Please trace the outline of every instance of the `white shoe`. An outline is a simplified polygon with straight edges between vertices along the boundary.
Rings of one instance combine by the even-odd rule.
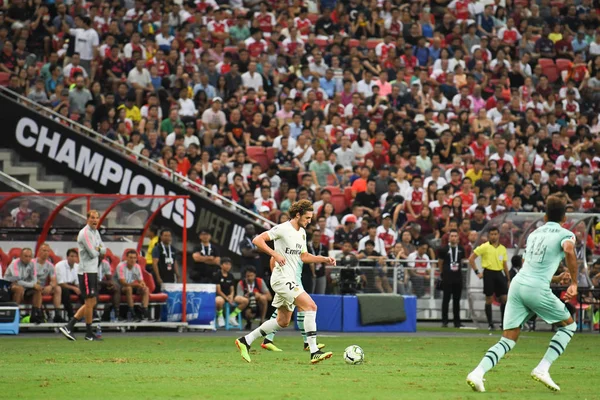
[[[547,388],[553,391],[560,391],[560,387],[554,382],[550,376],[549,372],[545,372],[541,371],[536,368],[531,373],[532,379],[539,382],[543,383]]]
[[[217,321],[217,326],[220,328],[225,326],[225,320],[223,316],[221,315],[222,316],[218,316]]]
[[[233,327],[239,327],[238,321],[236,316],[230,316],[229,321],[229,325],[231,325]]]
[[[474,369],[467,377],[466,381],[469,386],[475,391],[480,392],[485,392],[484,382],[485,380],[482,375],[479,375]]]

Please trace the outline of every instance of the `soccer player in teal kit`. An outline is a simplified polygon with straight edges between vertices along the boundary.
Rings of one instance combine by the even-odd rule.
[[[547,198],[545,224],[530,234],[527,240],[523,266],[510,285],[503,323],[503,335],[499,342],[489,349],[479,364],[467,377],[467,382],[475,391],[485,392],[483,375],[494,367],[506,353],[513,349],[519,336],[522,324],[535,314],[550,324],[556,324],[560,326],[550,342],[548,349],[543,358],[531,373],[533,379],[540,382],[553,391],[559,391],[560,387],[550,378],[549,369],[552,364],[565,350],[576,330],[576,324],[562,301],[555,296],[550,289],[550,283],[572,278],[566,294],[567,301],[577,296],[577,263],[575,249],[575,235],[560,225],[566,221],[566,203],[563,197],[554,195]],[[553,276],[564,257],[569,271],[557,276]]]

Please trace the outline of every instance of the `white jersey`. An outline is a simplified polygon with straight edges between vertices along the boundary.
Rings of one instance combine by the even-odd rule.
[[[295,283],[299,273],[302,269],[303,263],[301,259],[301,254],[307,252],[306,239],[306,234],[304,228],[297,230],[293,227],[290,221],[289,221],[271,228],[267,233],[270,239],[274,241],[274,250],[285,258],[286,264],[282,266],[276,263],[271,277],[271,283],[288,279]]]

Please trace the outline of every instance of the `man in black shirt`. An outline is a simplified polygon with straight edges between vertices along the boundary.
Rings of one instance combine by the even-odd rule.
[[[457,230],[451,230],[449,236],[449,244],[438,251],[438,267],[441,274],[443,295],[442,306],[442,319],[443,327],[448,327],[448,315],[449,303],[452,296],[453,307],[454,327],[459,328],[462,326],[460,322],[460,301],[462,290],[461,260],[465,258],[465,251],[463,247],[459,245],[459,234]]]
[[[304,288],[312,294],[325,294],[326,284],[326,268],[324,264],[319,264],[315,263],[307,264],[303,264],[302,281]],[[310,243],[308,243],[307,248],[308,252],[313,255],[328,257],[329,249],[321,244],[321,232],[318,230],[314,230]]]
[[[357,204],[363,207],[363,210],[373,217],[376,217],[375,213],[379,208],[379,202],[375,192],[376,186],[376,181],[370,177],[367,182],[367,187],[365,192],[358,193],[353,204]]]
[[[485,189],[489,187],[494,188],[494,184],[491,181],[491,170],[488,168],[484,168],[482,172],[482,176],[475,184],[475,191],[478,196],[482,195],[485,191]]]
[[[562,191],[566,193],[568,197],[570,202],[572,203],[578,199],[581,199],[583,195],[583,190],[577,181],[577,171],[575,167],[572,167],[568,173],[567,177],[567,182],[562,186]]]
[[[257,271],[257,275],[262,278],[264,278],[264,274],[260,260],[260,253],[257,247],[252,242],[256,234],[255,228],[253,224],[249,224],[245,226],[245,235],[240,244],[240,250],[242,254],[243,265],[251,265],[255,267]]]
[[[348,241],[352,242],[353,234],[356,225],[357,217],[351,214],[346,217],[344,224],[341,228],[336,229],[334,236],[334,249],[341,250],[344,242]]]
[[[474,211],[473,214],[473,219],[471,219],[471,221],[470,225],[471,229],[476,231],[480,233],[488,222],[485,217],[486,217],[486,212],[484,207],[482,206],[477,206]]]
[[[163,283],[177,283],[180,279],[180,274],[176,259],[175,258],[176,252],[174,248],[172,248],[172,235],[170,229],[165,229],[161,231],[159,241],[154,247],[152,251],[152,267],[153,277],[156,284],[155,293],[161,292],[161,287]]]
[[[216,245],[211,243],[211,233],[206,229],[202,229],[199,236],[201,244],[198,247],[194,248],[192,256],[194,262],[189,274],[190,281],[194,283],[213,283],[214,277],[218,270],[218,267],[221,263],[219,250]]]
[[[221,261],[221,271],[214,276],[214,282],[216,286],[217,295],[216,293],[217,326],[221,327],[225,326],[225,321],[223,315],[223,309],[226,303],[235,308],[230,314],[229,319],[229,324],[235,327],[239,326],[237,321],[237,317],[248,304],[248,298],[241,296],[235,296],[235,280],[233,276],[230,272],[232,265],[231,258],[223,257]]]

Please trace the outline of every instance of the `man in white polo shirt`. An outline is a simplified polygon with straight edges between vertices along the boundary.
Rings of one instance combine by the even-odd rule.
[[[61,287],[61,300],[69,321],[73,317],[74,313],[72,304],[70,300],[71,295],[81,296],[81,292],[79,288],[78,269],[78,262],[79,258],[77,249],[69,249],[67,252],[67,258],[55,264],[57,284]]]
[[[241,75],[243,87],[247,89],[251,88],[255,89],[259,96],[263,89],[263,79],[261,74],[256,71],[257,67],[255,62],[250,62],[248,66],[248,72]]]

